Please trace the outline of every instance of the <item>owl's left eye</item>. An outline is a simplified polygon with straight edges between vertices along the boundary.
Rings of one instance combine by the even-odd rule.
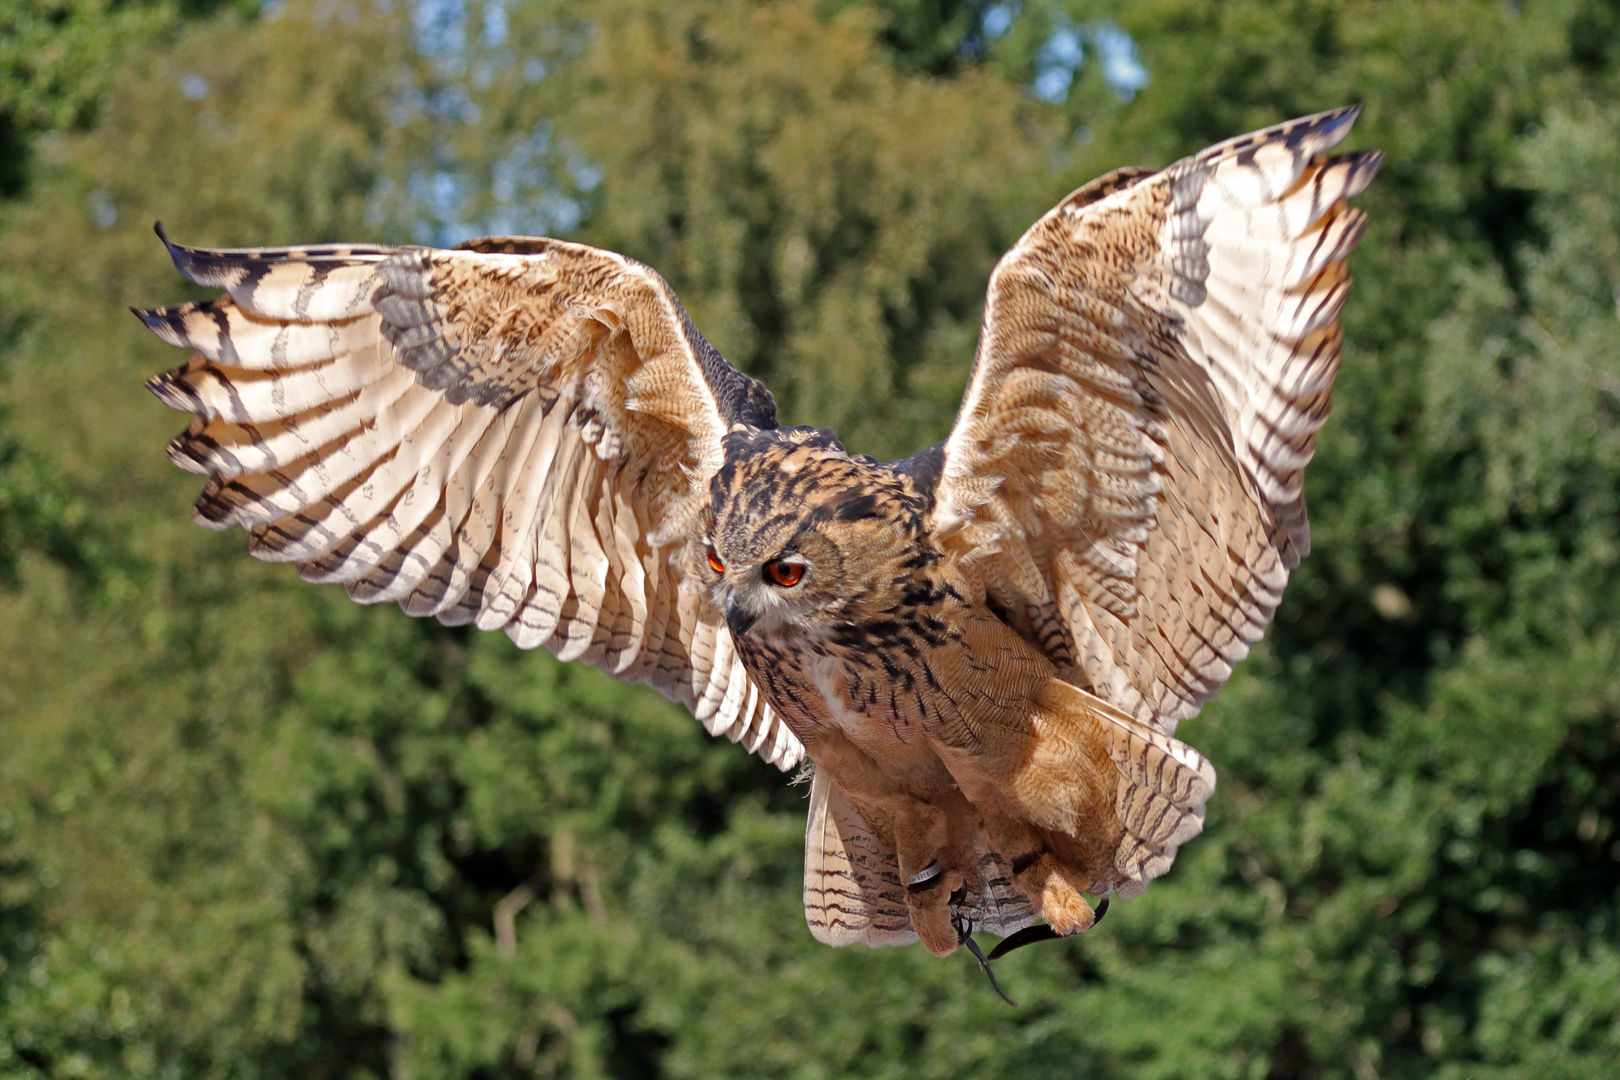
[[[782,559],[777,559],[765,564],[764,571],[768,580],[773,584],[783,588],[790,588],[797,585],[803,578],[805,568],[802,563],[792,562]]]

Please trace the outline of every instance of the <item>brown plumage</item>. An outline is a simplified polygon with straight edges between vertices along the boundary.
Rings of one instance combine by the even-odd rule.
[[[1345,108],[1220,143],[1159,173],[1124,169],[1081,188],[1034,225],[994,271],[975,368],[958,421],[946,442],[896,464],[849,456],[829,431],[778,427],[769,393],[714,352],[654,270],[612,253],[551,239],[484,239],[458,249],[336,247],[218,251],[169,246],[185,277],[227,290],[217,301],[137,313],[167,342],[197,350],[187,366],[152,379],[153,392],[194,419],[169,450],[176,464],[211,477],[194,513],[202,525],[247,527],[256,556],[294,563],[309,581],[343,581],[354,598],[494,630],[652,686],[689,706],[704,723],[784,768],[814,760],[804,897],[812,933],[827,944],[913,942],[948,954],[976,927],[1007,935],[1041,920],[1062,936],[1090,928],[1093,896],[1139,892],[1201,827],[1215,772],[1172,732],[1219,687],[1271,620],[1290,570],[1309,547],[1301,485],[1338,365],[1347,258],[1365,219],[1345,205],[1377,172],[1378,154],[1328,155],[1356,116]]]

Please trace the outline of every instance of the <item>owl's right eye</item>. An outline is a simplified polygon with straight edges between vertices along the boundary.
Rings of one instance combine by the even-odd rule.
[[[802,580],[806,566],[800,562],[791,562],[785,559],[777,559],[765,564],[764,569],[765,576],[773,584],[783,589],[795,587]]]
[[[725,567],[714,547],[711,544],[707,549],[707,559],[710,567],[716,574],[723,574],[725,571]]]

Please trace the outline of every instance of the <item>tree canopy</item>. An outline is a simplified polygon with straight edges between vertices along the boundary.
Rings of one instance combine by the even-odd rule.
[[[0,1077],[1109,1077],[1130,1078],[1608,1077],[1620,1055],[1620,84],[1620,6],[1610,0],[959,2],[948,0],[489,0],[205,2],[6,0],[0,6],[0,959]],[[359,239],[446,244],[483,232],[550,232],[623,251],[660,269],[723,354],[772,385],[787,421],[836,426],[854,451],[900,457],[943,436],[962,393],[993,262],[1037,215],[1082,181],[1123,164],[1161,166],[1218,138],[1352,100],[1366,103],[1352,144],[1389,155],[1369,192],[1333,412],[1307,479],[1314,543],[1266,640],[1182,735],[1222,776],[1204,831],[1168,875],[1080,939],[1014,952],[997,970],[1022,1007],[1008,1010],[966,957],[818,946],[805,930],[798,892],[806,792],[653,694],[487,636],[357,605],[188,522],[196,482],[161,454],[178,421],[139,389],[142,377],[179,362],[123,309],[204,294],[178,281],[149,228],[160,217],[179,241],[229,246]]]

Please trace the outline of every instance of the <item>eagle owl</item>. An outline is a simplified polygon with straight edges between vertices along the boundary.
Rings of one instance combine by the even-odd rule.
[[[354,246],[213,250],[164,243],[185,278],[226,291],[213,301],[136,312],[163,340],[195,351],[186,365],[150,380],[153,393],[192,420],[167,449],[176,465],[209,477],[193,516],[211,529],[243,525],[259,558],[294,563],[306,581],[343,583],[354,599],[491,630],[654,687],[690,707],[700,721],[784,769],[813,761],[803,898],[812,934],[829,945],[922,943],[948,955],[975,929],[1063,937],[1089,929],[1096,899],[1139,892],[1201,828],[1216,774],[1173,730],[1215,692],[1267,626],[1308,540],[1302,484],[1339,362],[1348,257],[1366,218],[1345,205],[1376,173],[1378,153],[1331,155],[1358,112],[1342,108],[1228,140],[1158,172],[1124,168],[1080,188],[1034,224],[994,269],[966,400],[946,441],[895,464],[847,454],[832,431],[778,426],[771,393],[717,354],[655,270],[614,253],[548,238],[488,238],[450,250]]]

